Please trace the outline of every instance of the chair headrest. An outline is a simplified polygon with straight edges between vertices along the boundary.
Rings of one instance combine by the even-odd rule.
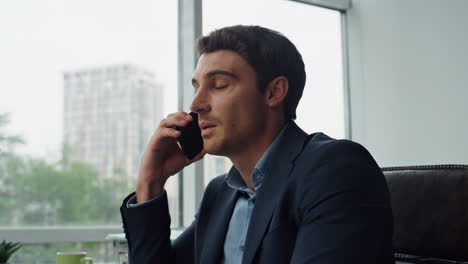
[[[389,167],[382,169],[388,184],[390,193],[394,220],[394,251],[398,253],[455,260],[468,260],[468,165],[430,165],[424,166]]]

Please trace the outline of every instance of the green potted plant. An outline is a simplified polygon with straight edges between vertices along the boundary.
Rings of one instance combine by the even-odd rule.
[[[9,259],[12,255],[14,253],[22,247],[23,246],[19,243],[7,242],[4,239],[4,241],[0,243],[0,264],[6,264]]]

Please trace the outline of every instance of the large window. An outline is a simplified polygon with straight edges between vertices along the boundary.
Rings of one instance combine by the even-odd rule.
[[[27,243],[14,258],[12,263],[54,263],[54,251],[87,250],[98,264],[114,263],[113,253],[104,241],[104,234],[122,231],[119,209],[122,199],[135,188],[140,159],[148,140],[162,117],[178,110],[178,68],[178,48],[190,53],[194,43],[178,46],[178,1],[158,1],[148,0],[128,1],[92,0],[74,1],[49,0],[45,1],[5,0],[0,2],[0,127],[0,240],[13,236]],[[298,47],[306,63],[307,81],[303,98],[299,106],[297,123],[308,133],[322,131],[338,139],[345,136],[340,20],[340,13],[334,11],[284,0],[241,0],[237,1],[205,0],[203,4],[203,34],[224,26],[240,24],[257,24],[283,32]],[[181,227],[196,209],[200,186],[179,182],[180,178],[174,175],[166,185],[173,228]],[[205,183],[215,176],[227,171],[231,165],[228,159],[216,156],[209,156],[202,161],[204,169],[190,172],[183,176],[203,177]],[[184,92],[184,101],[190,96]],[[77,239],[84,234],[87,239]]]
[[[294,43],[303,57],[306,69],[307,80],[303,96],[298,106],[296,123],[308,133],[323,132],[335,138],[345,138],[345,104],[343,82],[342,45],[341,32],[341,14],[337,11],[290,1],[278,0],[241,0],[235,1],[203,0],[203,35],[207,34],[215,29],[239,24],[248,25],[258,25],[273,29],[282,33]],[[205,184],[214,176],[229,170],[230,161],[217,157],[208,157],[205,162]]]
[[[116,231],[121,231],[120,204],[127,194],[134,191],[140,158],[149,138],[162,117],[177,110],[177,1],[155,1],[149,0],[127,1],[73,1],[51,0],[44,1],[6,0],[0,2],[0,118],[0,240],[5,238],[1,231],[13,227],[20,234],[33,226],[53,229],[58,226],[114,226]],[[84,244],[50,243],[52,237],[46,235],[29,239],[36,242],[22,248],[12,263],[54,263],[54,254],[32,254],[31,252],[46,252],[45,248],[60,250],[87,250]],[[178,177],[172,177],[167,186],[173,225],[178,227]],[[97,263],[103,263],[105,250],[92,250]],[[60,241],[74,241],[64,231]]]

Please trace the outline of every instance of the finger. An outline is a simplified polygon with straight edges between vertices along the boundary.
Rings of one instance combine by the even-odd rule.
[[[167,118],[177,117],[181,117],[182,118],[187,115],[189,115],[188,113],[184,112],[180,111],[182,112],[169,113],[171,114],[167,115]]]
[[[176,126],[182,127],[186,126],[189,121],[184,119],[177,119],[173,117],[174,118],[166,118],[162,120],[161,121],[159,126],[162,127],[170,128],[174,128]]]
[[[170,128],[162,127],[158,129],[157,137],[160,138],[176,138],[180,136],[181,136],[182,133],[180,131]]]
[[[162,120],[161,119],[160,126],[162,127],[173,128],[171,127],[178,126],[183,127],[187,125],[192,119],[192,118],[190,115],[186,114],[184,115],[180,113],[180,114],[175,115],[170,115],[166,118]]]

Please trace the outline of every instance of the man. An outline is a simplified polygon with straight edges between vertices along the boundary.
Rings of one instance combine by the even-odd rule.
[[[199,60],[192,80],[196,93],[190,109],[198,114],[205,149],[193,160],[186,159],[175,140],[182,133],[172,128],[185,126],[193,119],[189,114],[182,112],[171,114],[161,121],[142,158],[136,191],[125,199],[121,209],[124,227],[129,247],[129,257],[132,264],[162,263],[295,263],[340,264],[344,263],[377,264],[393,263],[392,244],[392,216],[386,182],[378,166],[368,152],[359,144],[346,140],[335,140],[321,133],[316,133],[309,136],[292,121],[305,84],[304,65],[300,54],[289,40],[277,32],[257,26],[235,26],[216,30],[198,41]],[[170,219],[164,186],[166,179],[191,163],[201,159],[206,153],[228,157],[234,165],[229,172],[212,180],[206,188],[203,199],[193,222],[174,243],[170,242]]]

